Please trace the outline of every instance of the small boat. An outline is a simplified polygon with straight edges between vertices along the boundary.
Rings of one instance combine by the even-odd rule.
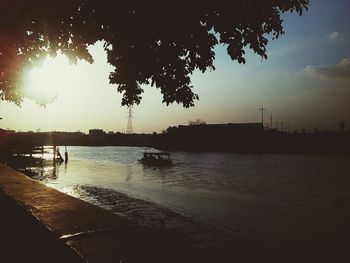
[[[170,158],[170,154],[167,152],[144,152],[143,154],[143,158],[139,160],[142,164],[157,166],[161,166],[170,165],[172,164],[172,159]]]

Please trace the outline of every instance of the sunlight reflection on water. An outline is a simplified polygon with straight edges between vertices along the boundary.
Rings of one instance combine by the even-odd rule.
[[[240,229],[246,231],[275,246],[282,246],[286,248],[308,248],[315,242],[324,243],[330,237],[335,240],[342,240],[350,230],[348,223],[350,219],[348,208],[350,204],[350,164],[347,157],[288,155],[269,155],[210,153],[195,153],[173,152],[174,166],[160,168],[145,166],[136,161],[142,157],[143,148],[133,147],[69,147],[69,164],[55,167],[46,167],[38,179],[59,190],[80,198],[99,204],[102,197],[102,191],[86,191],[76,186],[86,186],[112,190],[155,203],[190,216],[195,220],[213,225],[217,225],[229,231]],[[333,247],[340,244],[333,242]]]

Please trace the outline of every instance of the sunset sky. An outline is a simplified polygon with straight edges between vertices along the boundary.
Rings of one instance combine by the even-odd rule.
[[[286,34],[279,39],[268,43],[268,59],[262,61],[260,57],[251,53],[247,54],[247,63],[243,65],[231,61],[224,46],[216,47],[215,71],[203,73],[197,71],[192,77],[194,90],[200,98],[195,107],[187,109],[175,104],[167,106],[161,103],[163,97],[155,87],[145,87],[141,104],[133,108],[133,124],[134,132],[160,132],[170,126],[185,124],[190,120],[201,119],[209,123],[220,123],[257,122],[261,120],[260,106],[266,108],[265,118],[269,120],[272,112],[274,126],[276,121],[288,124],[291,129],[336,129],[340,121],[345,120],[350,129],[350,31],[349,26],[350,0],[311,0],[309,10],[301,17],[294,14],[286,14],[284,25]],[[12,103],[0,102],[0,127],[24,131],[32,130],[51,131],[87,131],[92,128],[100,128],[106,131],[125,131],[127,123],[127,107],[121,107],[121,94],[117,93],[115,86],[109,84],[108,76],[112,68],[106,61],[106,55],[103,50],[102,43],[97,43],[90,48],[95,61],[92,65],[80,60],[77,65],[70,65],[65,57],[48,58],[41,69],[32,69],[22,90],[33,95],[57,95],[56,99],[44,108],[27,98],[19,108]]]

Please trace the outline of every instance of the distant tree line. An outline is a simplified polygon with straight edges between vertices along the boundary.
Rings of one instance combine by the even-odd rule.
[[[350,154],[350,130],[347,131],[341,128],[337,131],[303,132],[293,133],[264,129],[261,123],[244,125],[225,124],[213,125],[208,124],[190,125],[183,125],[170,127],[160,134],[140,134],[108,133],[103,132],[99,135],[93,136],[78,132],[73,133],[65,132],[21,132],[17,133],[13,132],[9,133],[0,129],[0,155],[9,152],[13,149],[24,152],[28,152],[33,147],[39,145],[113,146],[130,146],[151,147],[166,150],[193,151],[197,152],[206,151],[226,152],[249,153],[293,153],[316,154]]]

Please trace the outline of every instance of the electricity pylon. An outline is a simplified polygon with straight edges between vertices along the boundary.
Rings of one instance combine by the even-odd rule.
[[[129,106],[128,119],[127,125],[126,134],[133,134],[132,119],[132,108],[133,107]]]

